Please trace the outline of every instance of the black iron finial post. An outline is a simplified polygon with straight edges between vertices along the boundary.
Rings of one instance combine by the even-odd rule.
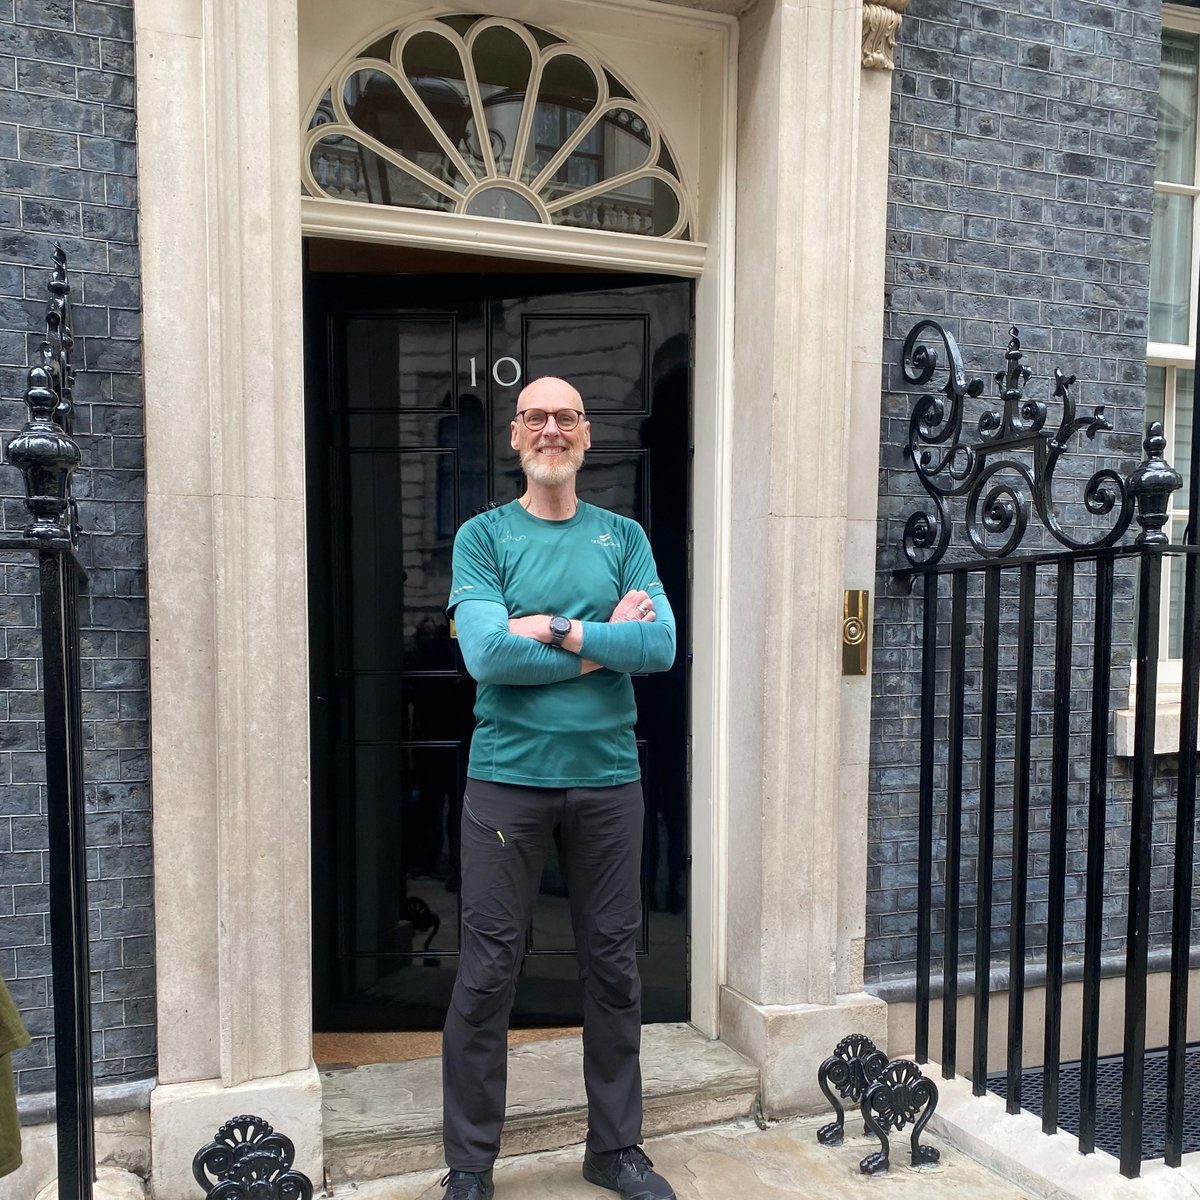
[[[95,1170],[92,1086],[92,1062],[78,600],[82,569],[76,553],[77,530],[70,490],[71,475],[80,463],[80,450],[70,436],[73,337],[66,255],[56,246],[45,339],[40,348],[40,361],[29,371],[26,401],[29,412],[25,427],[7,444],[8,460],[23,472],[30,522],[22,533],[0,533],[0,549],[36,550],[40,567],[51,939],[54,1012],[58,1193],[61,1200],[91,1200]]]
[[[79,448],[68,433],[72,410],[73,371],[70,360],[73,338],[65,255],[59,246],[55,253],[55,274],[49,286],[51,298],[46,316],[47,336],[40,348],[41,361],[29,371],[26,399],[29,414],[26,426],[8,443],[8,460],[25,475],[26,504],[34,520],[25,530],[27,537],[52,544],[65,540],[70,547],[74,541],[73,515],[70,511],[70,480],[81,459]]]
[[[1143,447],[1146,457],[1129,478],[1129,491],[1137,508],[1137,522],[1141,529],[1135,541],[1140,546],[1165,545],[1170,541],[1163,529],[1169,515],[1169,505],[1172,494],[1182,486],[1182,477],[1164,458],[1166,440],[1162,423],[1152,422],[1148,428]]]

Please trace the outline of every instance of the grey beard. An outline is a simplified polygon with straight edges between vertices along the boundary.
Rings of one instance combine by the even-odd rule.
[[[558,463],[551,463],[540,459],[535,449],[529,449],[521,455],[522,468],[527,477],[540,484],[551,486],[563,484],[571,480],[583,464],[584,456],[582,449],[574,450],[567,449]]]

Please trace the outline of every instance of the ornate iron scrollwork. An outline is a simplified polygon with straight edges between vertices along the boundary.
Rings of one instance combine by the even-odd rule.
[[[888,1062],[886,1055],[866,1035],[853,1034],[841,1039],[831,1055],[821,1065],[818,1072],[818,1082],[822,1092],[834,1110],[836,1120],[818,1129],[817,1140],[824,1145],[840,1145],[844,1136],[844,1108],[831,1089],[831,1084],[838,1089],[841,1098],[847,1099],[857,1106],[868,1087],[882,1076]]]
[[[937,1107],[938,1093],[935,1083],[923,1075],[917,1064],[909,1060],[897,1059],[888,1063],[880,1078],[867,1088],[861,1099],[861,1112],[868,1132],[880,1138],[881,1149],[860,1161],[860,1171],[865,1174],[874,1174],[888,1169],[890,1162],[889,1130],[901,1131],[909,1124],[914,1124],[911,1139],[911,1165],[915,1167],[936,1163],[941,1155],[936,1148],[919,1145],[919,1138]]]
[[[941,354],[926,335],[935,334],[945,348],[947,379],[938,392],[922,394],[912,411],[906,451],[934,508],[915,512],[906,519],[902,549],[912,566],[930,566],[941,559],[950,545],[952,526],[946,500],[965,496],[965,527],[970,544],[981,557],[998,558],[1012,554],[1026,537],[1031,509],[1056,541],[1074,550],[1095,549],[1115,544],[1129,527],[1134,505],[1126,479],[1113,468],[1102,468],[1088,477],[1080,499],[1088,514],[1098,518],[1114,513],[1111,523],[1093,537],[1075,537],[1060,521],[1055,494],[1055,473],[1072,440],[1082,432],[1090,439],[1113,428],[1100,405],[1088,415],[1077,416],[1073,387],[1077,378],[1056,369],[1054,395],[1062,404],[1062,417],[1056,429],[1048,429],[1048,405],[1024,394],[1032,373],[1024,364],[1018,329],[1012,326],[1003,369],[995,374],[1000,403],[986,406],[971,431],[967,431],[966,401],[980,397],[985,387],[981,378],[968,379],[954,336],[935,320],[923,319],[910,330],[902,350],[904,380],[916,386],[928,385],[942,367]]]
[[[311,1181],[302,1173],[292,1169],[295,1153],[291,1140],[273,1129],[269,1123],[257,1116],[243,1115],[233,1118],[220,1127],[213,1141],[200,1149],[193,1159],[193,1175],[209,1200],[312,1200],[313,1188]]]
[[[40,361],[29,371],[26,401],[29,412],[27,423],[7,445],[7,459],[25,474],[26,502],[34,520],[24,531],[27,537],[43,542],[66,542],[75,549],[78,537],[74,503],[70,494],[70,477],[81,461],[80,449],[70,436],[74,374],[71,364],[73,341],[70,298],[66,256],[61,246],[54,247],[54,273],[49,284],[50,300],[46,316],[46,338],[40,346]]]

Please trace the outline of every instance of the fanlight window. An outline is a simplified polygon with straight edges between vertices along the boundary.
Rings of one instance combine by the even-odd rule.
[[[650,114],[592,54],[538,28],[506,20],[463,15],[421,22],[379,38],[339,71],[312,116],[304,146],[303,179],[308,194],[370,203],[672,238],[690,237],[687,195],[674,160]]]

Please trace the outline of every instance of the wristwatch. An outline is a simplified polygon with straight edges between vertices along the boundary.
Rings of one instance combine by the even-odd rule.
[[[550,617],[551,645],[557,648],[562,648],[564,640],[571,630],[571,619],[556,615]]]

